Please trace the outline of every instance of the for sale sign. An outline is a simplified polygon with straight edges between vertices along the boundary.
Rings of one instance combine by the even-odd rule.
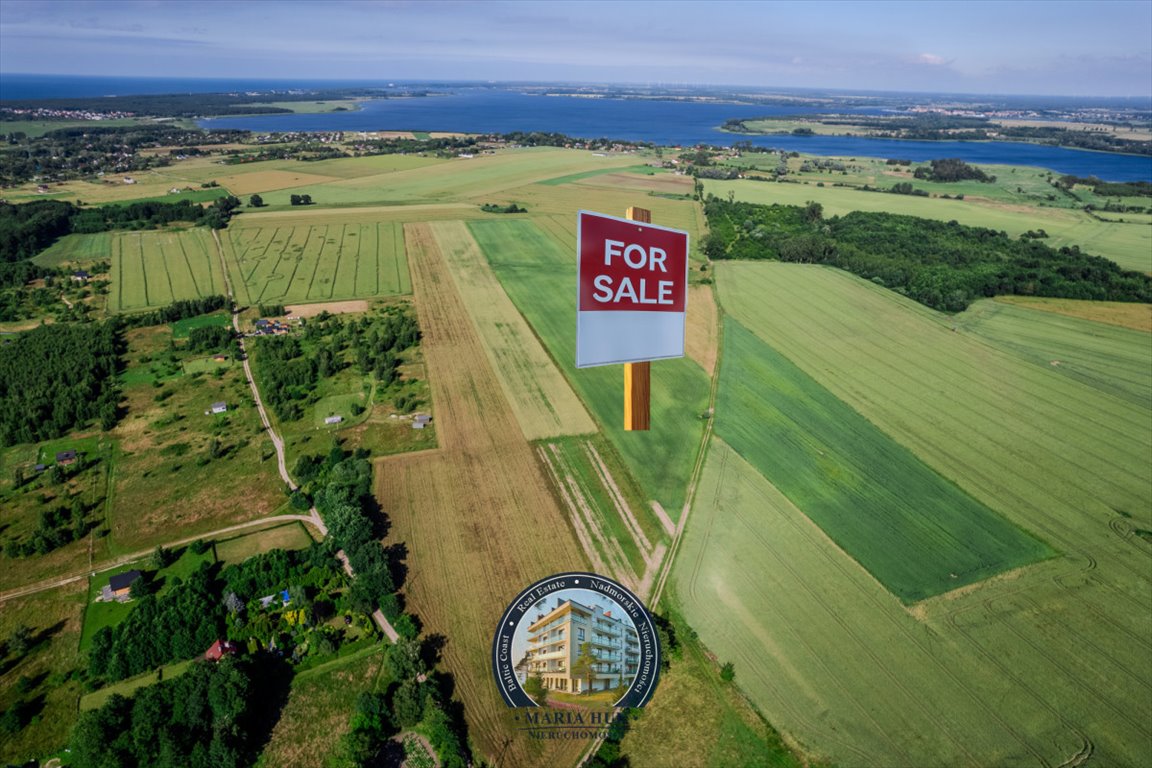
[[[577,354],[577,368],[680,357],[684,356],[684,344],[688,258],[688,233],[641,222],[580,210],[578,218]]]

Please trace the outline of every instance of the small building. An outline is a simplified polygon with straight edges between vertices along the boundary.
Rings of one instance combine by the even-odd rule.
[[[142,576],[140,570],[133,570],[112,576],[109,581],[109,586],[111,594],[114,599],[127,597],[130,592],[131,585]]]
[[[259,329],[263,329],[269,325],[269,321],[266,319],[260,318],[262,319],[257,319],[254,323],[255,328]]]
[[[215,362],[226,362],[228,359],[228,355],[218,354],[211,358]]]
[[[338,424],[343,421],[343,417],[339,415],[334,415],[325,418],[325,424],[331,425],[334,424]]]
[[[238,652],[239,648],[234,642],[226,640],[216,640],[204,654],[205,660],[214,661],[218,661],[226,655],[232,655]]]
[[[85,270],[78,270],[73,272],[71,278],[73,281],[82,283],[87,282],[90,278],[90,273]]]
[[[430,422],[432,417],[428,414],[421,413],[417,413],[412,416],[413,422],[412,427],[415,429],[424,429]]]
[[[33,466],[32,471],[36,473],[42,473],[47,469],[47,465],[42,463],[38,463]]]
[[[125,176],[123,179],[123,183],[128,185],[132,185],[137,183],[133,177],[129,176]]]
[[[227,410],[227,405],[225,401],[220,401],[212,404],[208,413],[211,414],[216,414],[225,413]]]
[[[68,466],[75,463],[78,459],[77,450],[68,450],[56,453],[55,458],[56,463],[62,466]]]

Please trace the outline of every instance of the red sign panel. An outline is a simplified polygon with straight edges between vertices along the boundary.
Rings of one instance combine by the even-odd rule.
[[[578,241],[579,259],[579,311],[625,311],[684,312],[687,280],[688,233],[639,222],[582,211],[579,217]]]

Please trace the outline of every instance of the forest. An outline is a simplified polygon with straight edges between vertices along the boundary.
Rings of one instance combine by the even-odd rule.
[[[769,259],[836,266],[908,296],[932,308],[950,312],[963,311],[973,300],[998,295],[1027,295],[1079,299],[1152,302],[1152,277],[1121,269],[1114,262],[1082,252],[1077,246],[1054,249],[1034,238],[1013,239],[995,230],[890,213],[855,212],[826,219],[818,202],[801,206],[761,205],[726,201],[711,195],[704,204],[711,232],[701,245],[711,259]]]
[[[99,419],[102,429],[111,429],[117,421],[118,391],[115,378],[122,346],[115,321],[100,323],[42,325],[19,335],[12,341],[0,345],[0,446],[38,442],[59,437],[94,419]]]
[[[271,711],[284,699],[285,676],[275,675],[275,660],[226,657],[217,662],[201,661],[193,664],[183,675],[140,689],[131,700],[114,693],[101,708],[81,713],[70,740],[70,764],[78,768],[235,768],[252,764],[272,722]]]

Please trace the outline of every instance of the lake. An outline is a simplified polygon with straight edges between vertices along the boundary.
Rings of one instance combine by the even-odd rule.
[[[732,118],[796,115],[798,108],[704,102],[543,96],[493,88],[460,89],[449,95],[364,101],[361,110],[335,113],[268,115],[206,119],[197,122],[205,128],[245,129],[257,132],[410,130],[473,133],[507,133],[517,131],[555,132],[581,138],[611,138],[673,146],[704,144],[728,145],[744,139],[756,145],[825,156],[895,158],[921,161],[952,156],[972,163],[1040,166],[1066,175],[1093,176],[1112,181],[1152,180],[1152,158],[1087,151],[1015,142],[912,141],[841,136],[753,136],[721,132],[717,127]],[[857,114],[875,114],[880,111],[859,109]]]

